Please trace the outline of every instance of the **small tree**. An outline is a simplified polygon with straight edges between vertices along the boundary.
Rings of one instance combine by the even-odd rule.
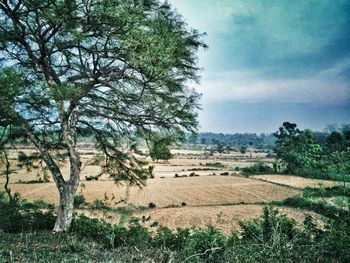
[[[145,181],[147,171],[141,166],[145,163],[141,163],[124,144],[132,143],[132,135],[136,133],[147,138],[154,132],[159,130],[174,131],[185,130],[194,131],[197,125],[195,112],[198,107],[199,94],[185,87],[189,80],[198,81],[198,72],[196,52],[200,47],[205,47],[201,40],[201,34],[194,30],[190,30],[179,15],[167,4],[162,4],[155,0],[139,1],[127,0],[75,1],[53,0],[49,1],[31,0],[5,0],[0,2],[0,60],[1,64],[0,81],[0,120],[5,119],[20,129],[22,134],[36,147],[51,173],[59,192],[58,214],[54,229],[57,232],[69,229],[73,215],[74,196],[79,184],[82,161],[77,147],[77,136],[85,136],[84,131],[89,130],[105,158],[103,170],[117,180],[126,176],[131,183],[141,185]],[[68,175],[64,175],[58,164],[67,157],[69,161],[70,170]]]
[[[242,145],[239,150],[241,154],[245,154],[247,151],[247,146],[246,145]]]
[[[154,160],[158,161],[159,160],[167,160],[171,159],[172,155],[170,150],[169,147],[171,145],[172,141],[167,137],[163,137],[165,138],[159,138],[154,141],[152,146],[150,150],[150,157]]]
[[[298,129],[296,124],[287,122],[284,122],[282,127],[280,127],[278,131],[273,134],[277,138],[274,149],[278,159],[282,160],[286,166],[287,172],[291,173],[295,173],[299,169],[307,168],[305,169],[316,168],[320,163],[322,150],[321,146],[315,143],[311,133],[309,130],[303,131]]]
[[[223,144],[219,142],[220,143],[217,143],[216,147],[216,151],[221,155],[225,150],[225,148]]]

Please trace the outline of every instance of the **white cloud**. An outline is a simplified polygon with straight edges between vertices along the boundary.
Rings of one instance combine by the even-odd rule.
[[[350,85],[346,80],[339,77],[342,72],[350,67],[350,60],[346,60],[330,68],[308,77],[295,78],[291,79],[267,79],[263,77],[256,71],[234,71],[215,74],[212,78],[206,78],[202,80],[202,84],[197,89],[204,94],[203,99],[204,102],[236,101],[265,102],[271,102],[276,101],[280,102],[303,103],[330,104],[342,104],[347,103],[350,99]]]

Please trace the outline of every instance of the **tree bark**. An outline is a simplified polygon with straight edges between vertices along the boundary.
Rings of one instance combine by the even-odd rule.
[[[47,149],[42,146],[40,140],[27,128],[27,133],[29,137],[35,145],[42,155],[45,162],[52,175],[57,187],[59,194],[59,202],[58,213],[55,225],[53,231],[56,232],[60,232],[69,230],[72,222],[73,216],[73,211],[74,197],[78,187],[79,182],[80,170],[81,163],[79,153],[71,146],[70,157],[71,170],[70,173],[70,181],[65,181],[60,169]]]
[[[62,125],[63,138],[64,138],[68,146],[69,159],[70,165],[70,177],[69,181],[59,182],[58,180],[56,183],[59,191],[60,201],[58,209],[58,214],[55,225],[53,231],[56,232],[60,232],[69,230],[72,222],[73,217],[74,203],[74,197],[78,187],[79,183],[80,176],[81,166],[80,156],[76,148],[76,135],[73,128],[71,128],[76,126],[77,116],[72,113],[71,126],[69,124],[69,119],[66,114],[62,114],[63,116],[61,123]]]
[[[70,227],[72,222],[73,216],[73,210],[74,198],[76,190],[76,189],[73,185],[69,184],[65,184],[64,186],[59,187],[59,202],[58,213],[53,232],[61,232],[69,230]]]
[[[8,187],[9,183],[9,177],[11,172],[10,169],[10,165],[11,165],[7,154],[5,150],[3,152],[5,159],[6,166],[6,170],[5,173],[6,179],[5,183],[4,188],[8,196],[10,201],[13,202],[14,200],[14,199],[11,193],[11,189]]]

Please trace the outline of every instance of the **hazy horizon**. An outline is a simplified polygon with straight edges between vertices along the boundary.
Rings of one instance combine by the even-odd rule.
[[[203,108],[199,113],[200,131],[229,133],[244,132],[266,133],[276,131],[284,121],[295,122],[299,127],[321,131],[329,124],[350,123],[350,2],[345,0],[293,1],[233,0],[216,1],[212,0],[201,1],[197,0],[171,0],[170,2],[184,18],[189,26],[207,34],[204,39],[210,48],[199,53],[199,63],[203,70],[200,85],[191,85],[203,95],[201,102]]]

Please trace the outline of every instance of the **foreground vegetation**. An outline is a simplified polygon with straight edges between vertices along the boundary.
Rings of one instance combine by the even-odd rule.
[[[126,226],[110,224],[98,219],[93,219],[83,216],[75,216],[71,230],[66,233],[59,233],[53,234],[51,230],[55,222],[55,217],[52,207],[46,206],[39,202],[33,203],[27,202],[18,198],[10,203],[2,194],[0,205],[0,262],[7,262],[261,262],[262,257],[267,262],[350,262],[350,224],[349,201],[347,207],[327,204],[320,205],[315,198],[340,197],[349,198],[350,188],[334,187],[332,188],[307,188],[302,196],[287,200],[276,205],[289,205],[315,211],[325,216],[325,225],[317,225],[311,216],[306,216],[303,224],[299,225],[295,222],[271,207],[265,207],[261,217],[255,220],[240,223],[241,231],[225,235],[218,230],[210,226],[204,229],[179,229],[173,231],[165,227],[158,226],[151,228],[143,226],[143,219],[132,218]]]

